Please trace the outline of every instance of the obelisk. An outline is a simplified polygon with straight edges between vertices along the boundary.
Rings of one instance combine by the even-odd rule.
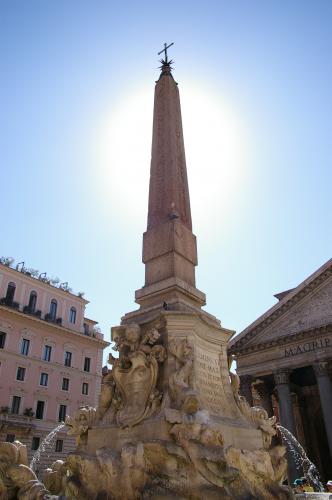
[[[197,253],[196,238],[192,231],[192,223],[182,123],[179,90],[171,72],[171,63],[165,58],[162,62],[161,73],[155,87],[151,167],[150,172],[149,197],[147,229],[143,236],[143,262],[145,266],[145,285],[135,293],[136,302],[140,305],[140,311],[148,312],[160,308],[172,310],[200,310],[205,303],[205,295],[195,287],[195,267],[197,263]]]

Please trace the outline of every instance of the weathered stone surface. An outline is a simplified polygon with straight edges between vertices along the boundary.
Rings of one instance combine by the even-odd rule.
[[[230,332],[207,322],[197,314],[165,311],[152,322],[140,325],[135,324],[113,327],[112,333],[120,358],[110,358],[113,365],[110,380],[112,387],[108,400],[101,395],[102,412],[97,408],[98,420],[93,419],[92,428],[88,428],[86,441],[81,444],[80,453],[70,456],[63,466],[67,469],[62,492],[73,498],[96,498],[97,494],[107,494],[116,499],[153,498],[244,498],[248,494],[261,499],[290,498],[290,493],[280,485],[286,474],[285,448],[281,447],[269,449],[275,429],[275,420],[268,417],[266,411],[261,408],[250,408],[247,402],[238,393],[238,379],[233,376],[231,385],[225,347]],[[56,479],[55,490],[59,483],[59,465],[55,472],[49,471],[45,481],[49,485]],[[79,422],[78,431],[82,421],[82,410],[78,417],[71,420]],[[96,486],[93,480],[97,475],[99,479]]]

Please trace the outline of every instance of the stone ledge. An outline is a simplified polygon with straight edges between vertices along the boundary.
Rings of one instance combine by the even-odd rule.
[[[295,494],[295,498],[299,500],[311,499],[314,500],[332,500],[332,493],[314,492],[310,492],[312,493],[305,493]]]
[[[189,285],[180,279],[175,277],[172,277],[154,284],[147,286],[135,291],[135,298],[136,302],[140,303],[140,300],[147,298],[145,297],[156,295],[169,290],[173,288],[177,289],[203,305],[206,303],[206,298],[205,294],[196,288]]]

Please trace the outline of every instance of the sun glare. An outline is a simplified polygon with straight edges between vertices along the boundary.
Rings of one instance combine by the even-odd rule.
[[[248,132],[237,112],[227,98],[189,83],[180,86],[182,115],[193,220],[196,228],[205,222],[208,216],[226,213],[232,196],[245,181],[246,167],[248,155]],[[101,173],[101,191],[112,211],[121,212],[121,217],[125,217],[136,223],[146,219],[151,151],[153,100],[153,90],[149,88],[131,93],[118,100],[118,106],[110,112],[106,121],[103,125],[99,148]]]

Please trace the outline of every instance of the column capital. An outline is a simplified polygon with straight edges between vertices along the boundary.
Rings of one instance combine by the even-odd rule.
[[[316,377],[328,376],[329,370],[329,360],[319,360],[313,364],[313,368],[315,372]]]
[[[289,384],[289,379],[291,371],[289,369],[285,369],[283,370],[279,370],[273,374],[274,376],[275,381],[276,385],[287,384]]]

